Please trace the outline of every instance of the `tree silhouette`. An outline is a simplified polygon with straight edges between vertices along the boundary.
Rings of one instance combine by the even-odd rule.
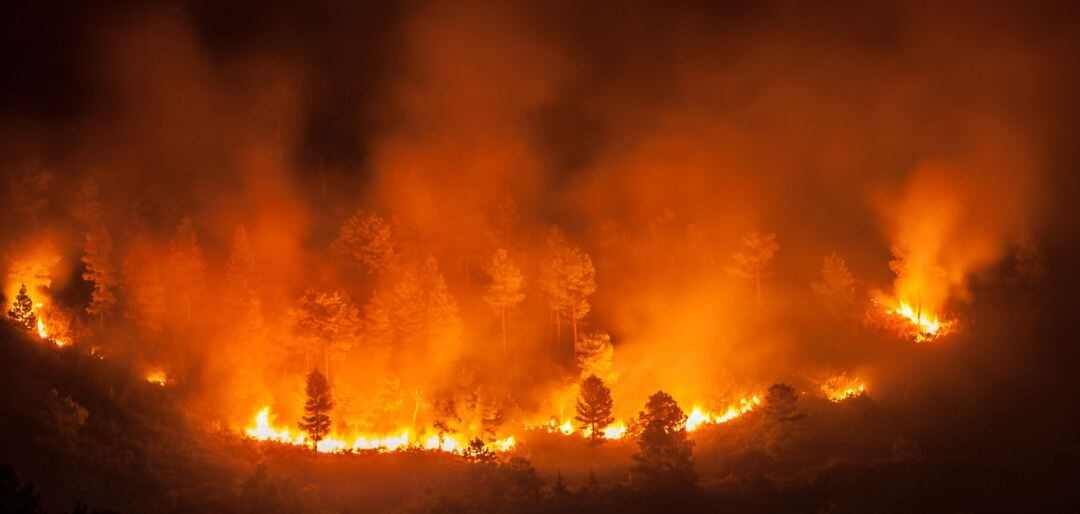
[[[495,461],[496,457],[495,453],[488,449],[480,437],[472,438],[469,443],[463,450],[462,455],[468,460],[480,463],[490,463]]]
[[[641,431],[638,441],[639,451],[633,456],[635,463],[631,473],[631,480],[641,490],[649,492],[667,492],[691,487],[696,481],[696,475],[693,468],[692,443],[688,438],[686,430],[686,415],[669,394],[659,391],[648,398],[644,411],[638,414],[638,423]]]
[[[306,386],[307,399],[304,407],[305,415],[298,424],[299,428],[304,431],[312,442],[314,447],[328,435],[331,425],[331,420],[328,413],[334,406],[330,391],[330,387],[326,377],[314,368],[308,375]]]
[[[112,260],[113,242],[110,233],[103,220],[103,205],[99,198],[99,192],[95,181],[91,178],[84,183],[72,210],[75,218],[86,227],[82,261],[85,265],[85,270],[82,275],[82,279],[94,284],[90,303],[86,309],[87,313],[98,318],[99,322],[113,313],[117,300],[114,291],[117,284],[116,270]]]
[[[829,311],[834,315],[838,317],[851,312],[855,305],[855,297],[856,281],[847,266],[843,258],[834,252],[824,258],[821,270],[821,281],[812,283],[813,291],[823,299]]]
[[[37,327],[37,318],[33,311],[33,303],[28,293],[25,284],[21,285],[17,296],[13,303],[12,308],[8,311],[8,315],[14,323],[27,330],[34,331]]]
[[[500,248],[494,253],[488,272],[492,279],[492,282],[487,289],[485,300],[500,314],[503,355],[506,355],[507,339],[507,320],[508,310],[513,308],[524,300],[524,295],[522,291],[523,275],[520,269],[514,263],[505,249]]]
[[[8,464],[1,464],[0,469],[0,512],[15,514],[45,514],[45,510],[41,508],[39,496],[35,493],[33,485],[25,485],[20,483],[12,467]]]
[[[790,449],[792,443],[797,436],[801,427],[801,421],[806,415],[799,412],[797,405],[797,396],[791,386],[782,383],[771,386],[766,393],[764,410],[766,426],[765,435],[767,439],[766,445],[769,453],[775,456],[786,454]]]
[[[601,379],[594,375],[590,375],[581,383],[579,396],[576,406],[576,413],[575,420],[580,422],[589,429],[590,442],[597,444],[603,440],[603,430],[614,421],[612,414],[613,401],[610,390]]]
[[[753,281],[755,285],[757,302],[760,309],[762,302],[762,280],[768,273],[768,267],[779,246],[776,242],[775,234],[767,233],[752,232],[745,235],[741,241],[741,250],[733,255],[734,265],[728,268],[728,271],[740,277]]]
[[[596,290],[595,269],[588,254],[567,242],[563,233],[558,227],[551,227],[547,240],[547,252],[541,266],[540,279],[540,288],[547,296],[551,307],[556,316],[557,340],[561,335],[561,321],[564,314],[569,316],[573,332],[573,342],[575,346],[578,339],[577,322],[589,313],[590,307],[588,297]]]

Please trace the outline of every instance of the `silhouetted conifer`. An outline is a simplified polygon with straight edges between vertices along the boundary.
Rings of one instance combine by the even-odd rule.
[[[317,370],[313,370],[308,374],[306,390],[308,398],[305,404],[305,415],[297,426],[304,431],[315,446],[328,435],[331,425],[331,420],[328,414],[334,405],[330,392],[330,387],[326,377]]]
[[[33,304],[24,283],[20,288],[19,292],[11,308],[7,313],[13,322],[27,330],[36,330],[37,318],[33,311]]]
[[[577,415],[574,419],[584,424],[589,430],[590,443],[597,444],[603,440],[603,430],[615,420],[611,415],[613,406],[610,390],[601,379],[594,375],[590,375],[582,382],[576,408]]]

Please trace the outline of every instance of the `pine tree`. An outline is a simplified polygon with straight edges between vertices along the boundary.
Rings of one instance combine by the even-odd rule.
[[[492,283],[488,286],[485,300],[500,314],[503,355],[506,355],[507,341],[507,321],[508,311],[519,304],[524,300],[524,294],[522,293],[523,275],[520,269],[514,263],[505,249],[500,248],[494,253],[488,272],[492,279]]]
[[[127,310],[125,316],[133,320],[140,329],[153,332],[162,330],[162,318],[165,311],[165,286],[158,253],[147,234],[140,229],[128,247],[123,260],[123,272]]]
[[[589,437],[591,442],[596,444],[602,441],[603,437],[602,431],[615,420],[612,415],[613,402],[610,390],[601,379],[594,375],[590,375],[580,384],[580,394],[576,406],[577,415],[575,419],[589,429]]]
[[[241,224],[235,231],[229,255],[226,280],[228,287],[225,301],[229,316],[230,324],[235,330],[241,341],[246,342],[258,341],[263,336],[265,322],[262,312],[261,302],[257,290],[254,255],[250,247],[245,227]]]
[[[423,318],[424,322],[423,335],[429,354],[438,366],[448,365],[459,353],[463,331],[463,326],[459,312],[458,304],[450,292],[444,277],[435,258],[429,255],[421,268],[420,285],[424,297],[423,308]]]
[[[618,373],[613,370],[614,347],[609,334],[602,332],[594,332],[581,336],[575,348],[577,362],[583,378],[593,374],[607,382],[614,382],[618,377]]]
[[[758,307],[762,307],[762,280],[768,273],[768,267],[775,253],[779,249],[775,234],[752,232],[744,236],[741,241],[741,250],[733,255],[734,265],[728,268],[728,271],[740,277],[754,282]]]
[[[650,396],[644,411],[637,416],[641,432],[638,440],[639,450],[633,457],[635,462],[631,476],[632,482],[641,490],[652,493],[672,492],[690,487],[696,482],[696,475],[693,469],[692,442],[688,438],[686,428],[686,415],[670,395],[660,391]]]
[[[8,315],[14,323],[29,331],[37,330],[37,318],[33,311],[33,303],[28,293],[25,284],[22,284],[11,309],[8,311]]]
[[[113,313],[117,301],[114,291],[117,284],[116,270],[112,259],[113,241],[109,231],[103,220],[103,205],[99,197],[99,192],[96,182],[91,178],[84,183],[72,209],[72,214],[86,229],[82,258],[85,268],[82,279],[93,284],[90,304],[86,308],[87,314],[98,317],[99,322]]]
[[[296,331],[301,337],[316,344],[321,350],[324,363],[325,376],[330,377],[330,361],[342,358],[351,348],[351,343],[359,332],[359,313],[345,294],[336,291],[329,293],[308,289],[299,301],[297,308],[293,310]],[[310,366],[310,350],[306,351],[307,360],[306,365]]]
[[[194,226],[191,220],[185,217],[181,219],[177,227],[177,232],[170,241],[169,266],[168,276],[172,279],[171,284],[173,289],[187,320],[191,322],[196,300],[202,293],[204,288],[206,265]]]
[[[856,282],[842,257],[834,252],[824,258],[821,271],[821,281],[812,283],[813,291],[823,299],[829,311],[835,316],[840,317],[851,312],[855,305],[855,296]]]
[[[547,242],[547,253],[541,267],[540,282],[541,290],[548,296],[549,304],[556,315],[557,339],[561,332],[561,319],[564,314],[569,316],[573,332],[573,342],[575,346],[578,338],[577,323],[588,314],[590,309],[588,298],[596,289],[595,270],[590,257],[581,249],[569,244],[559,227],[552,227],[549,232]]]
[[[766,444],[768,452],[774,456],[781,456],[789,452],[794,441],[800,434],[802,420],[806,415],[799,412],[797,405],[797,396],[791,386],[782,383],[773,385],[768,389],[765,400],[764,412],[766,425],[764,434],[767,439]]]
[[[307,400],[304,407],[305,415],[298,424],[299,428],[304,431],[312,442],[314,447],[329,434],[331,423],[329,413],[334,406],[329,384],[325,376],[315,368],[308,374],[306,386]]]
[[[86,309],[87,313],[93,316],[97,316],[99,320],[103,320],[112,314],[117,302],[114,290],[116,283],[115,269],[112,260],[113,241],[105,225],[100,224],[89,231],[86,235],[83,259],[86,268],[81,278],[94,284],[93,290],[91,294],[91,301]]]
[[[398,256],[391,227],[385,220],[376,214],[367,213],[362,209],[358,209],[341,226],[338,237],[332,244],[334,250],[349,257],[359,267],[370,274],[382,274],[394,268],[398,262]]]
[[[235,362],[232,391],[242,398],[255,398],[266,394],[266,384],[261,380],[252,380],[252,377],[261,377],[270,359],[264,349],[268,334],[260,297],[258,293],[254,254],[251,249],[244,226],[240,225],[235,229],[226,267],[226,286],[222,296],[225,316],[221,316],[220,320],[225,323],[222,333],[232,342],[229,346],[219,350]]]

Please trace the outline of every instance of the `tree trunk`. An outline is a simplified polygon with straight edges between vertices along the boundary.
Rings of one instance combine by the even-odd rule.
[[[576,352],[577,340],[577,327],[576,323],[577,319],[576,314],[576,309],[572,307],[571,310],[571,318],[573,338],[573,342],[571,355],[573,356]]]

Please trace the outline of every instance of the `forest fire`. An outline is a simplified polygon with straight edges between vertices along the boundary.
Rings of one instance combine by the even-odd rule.
[[[1071,491],[1079,437],[1058,412],[1072,412],[1074,311],[1076,225],[1068,191],[1079,189],[1073,148],[1080,34],[1070,4],[893,2],[874,7],[794,2],[635,2],[617,17],[604,2],[418,0],[377,4],[316,0],[304,7],[212,1],[122,2],[100,9],[42,1],[0,19],[6,70],[0,81],[0,315],[0,499],[22,497],[30,512],[246,512],[485,513],[991,511],[1015,505],[966,497],[985,490],[1030,502]],[[1003,493],[1000,477],[1020,476],[1024,486]],[[1011,511],[1055,511],[1023,503]]]

